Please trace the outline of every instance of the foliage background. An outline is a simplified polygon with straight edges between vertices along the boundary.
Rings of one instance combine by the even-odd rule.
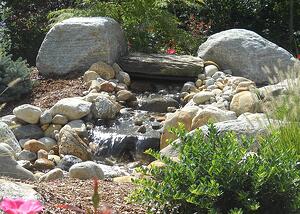
[[[48,30],[48,23],[47,16],[49,12],[61,8],[70,7],[74,5],[74,1],[70,0],[2,0],[2,4],[4,4],[5,12],[4,10],[3,18],[8,29],[8,33],[10,38],[12,42],[10,51],[8,50],[13,56],[14,60],[20,57],[27,60],[31,65],[35,65],[35,59],[39,48]]]
[[[176,49],[177,53],[195,54],[199,45],[207,38],[207,36],[220,31],[232,28],[245,28],[254,31],[275,43],[287,49],[295,54],[298,52],[296,48],[300,44],[296,44],[296,39],[293,33],[300,35],[300,1],[290,0],[180,0],[56,0],[2,0],[4,7],[0,12],[5,14],[2,17],[8,30],[7,32],[12,41],[12,45],[9,52],[13,54],[14,59],[21,57],[27,59],[30,64],[34,66],[36,56],[41,43],[45,35],[49,29],[49,18],[52,23],[67,18],[74,16],[111,16],[121,23],[127,35],[130,47],[134,50],[148,52],[163,52],[169,48]],[[290,5],[293,1],[293,18],[291,21],[290,12]]]

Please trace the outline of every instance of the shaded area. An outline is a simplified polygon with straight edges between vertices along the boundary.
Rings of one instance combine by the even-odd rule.
[[[90,140],[95,144],[94,159],[97,160],[103,160],[108,157],[112,156],[122,160],[131,161],[143,159],[149,157],[144,154],[144,151],[150,148],[155,150],[159,150],[160,136],[160,131],[153,129],[154,122],[150,121],[151,114],[145,111],[133,110],[120,115],[118,119],[109,121],[99,120],[96,124],[96,126],[91,132]],[[142,133],[137,130],[141,127],[134,124],[137,117],[142,120],[146,131]]]

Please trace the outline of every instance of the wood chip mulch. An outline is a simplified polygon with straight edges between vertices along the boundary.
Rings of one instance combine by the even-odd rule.
[[[31,73],[31,77],[30,77],[33,82],[33,86],[32,91],[30,94],[24,96],[23,99],[17,101],[6,103],[5,107],[0,111],[0,116],[5,116],[3,115],[11,114],[14,107],[24,104],[31,104],[39,107],[43,109],[47,109],[51,107],[58,101],[64,98],[71,97],[79,96],[83,96],[82,92],[88,89],[83,80],[82,76],[78,76],[57,78],[56,79],[52,78],[45,78],[39,75],[37,69],[34,68]]]
[[[93,180],[81,180],[66,178],[68,179],[64,179],[50,182],[43,182],[38,184],[36,190],[38,192],[44,197],[45,201],[45,209],[44,213],[77,213],[75,212],[57,208],[57,204],[64,204],[73,205],[80,208],[92,208],[92,204],[91,197],[93,193]],[[101,201],[101,205],[111,208],[115,213],[130,214],[141,214],[146,212],[142,207],[138,205],[132,204],[126,202],[126,198],[133,189],[135,187],[131,184],[120,184],[108,181],[99,181],[99,190]]]
[[[21,181],[16,179],[8,178],[4,178],[14,182],[20,182],[32,185],[34,190],[36,191],[42,196],[43,204],[45,208],[42,213],[47,214],[71,214],[80,213],[75,211],[59,208],[59,205],[69,205],[77,207],[84,210],[88,208],[92,209],[92,202],[91,198],[93,193],[93,180],[81,180],[67,177],[62,179],[52,181],[44,182]],[[145,209],[141,206],[133,203],[128,203],[126,199],[135,187],[132,183],[116,183],[111,181],[99,180],[99,184],[100,206],[110,208],[113,214],[142,214],[146,213]]]

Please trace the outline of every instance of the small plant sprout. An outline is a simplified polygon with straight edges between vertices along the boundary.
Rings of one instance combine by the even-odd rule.
[[[60,204],[56,206],[57,208],[70,210],[74,211],[78,213],[95,214],[112,214],[112,210],[111,209],[106,207],[101,207],[103,208],[99,209],[100,202],[99,187],[99,182],[97,178],[95,177],[93,180],[93,193],[92,197],[93,211],[92,210],[88,208],[85,210],[75,206],[66,204]]]
[[[94,180],[94,184],[93,186],[94,192],[92,198],[93,205],[94,211],[94,213],[97,213],[97,210],[99,206],[100,200],[99,191],[98,193],[99,184],[98,180],[95,176]]]

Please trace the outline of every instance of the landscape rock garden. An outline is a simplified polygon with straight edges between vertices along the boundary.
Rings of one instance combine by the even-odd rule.
[[[255,136],[265,133],[270,124],[277,124],[267,115],[269,103],[285,94],[288,88],[287,81],[279,82],[276,71],[296,70],[300,63],[289,52],[251,31],[242,29],[232,29],[212,35],[199,47],[198,56],[131,53],[127,52],[127,43],[119,24],[111,18],[69,18],[55,25],[48,33],[40,48],[36,63],[39,74],[46,78],[55,76],[61,79],[67,75],[81,75],[88,89],[79,97],[67,97],[60,100],[48,110],[29,104],[25,104],[15,107],[10,115],[3,116],[0,120],[0,176],[9,177],[37,182],[48,182],[63,178],[90,179],[96,177],[100,179],[110,179],[114,182],[131,182],[131,178],[139,177],[136,167],[149,165],[154,159],[143,153],[149,148],[159,151],[164,155],[176,158],[176,149],[167,144],[169,140],[176,140],[175,135],[169,131],[171,127],[178,127],[180,122],[191,135],[195,129],[201,129],[205,132],[207,123],[214,122],[219,131],[234,131],[239,135]],[[40,198],[32,192],[26,190],[24,194],[18,190],[29,187],[15,187],[16,183],[9,183],[2,185],[0,180],[0,194],[13,188],[28,198]],[[157,161],[151,164],[160,165]]]

